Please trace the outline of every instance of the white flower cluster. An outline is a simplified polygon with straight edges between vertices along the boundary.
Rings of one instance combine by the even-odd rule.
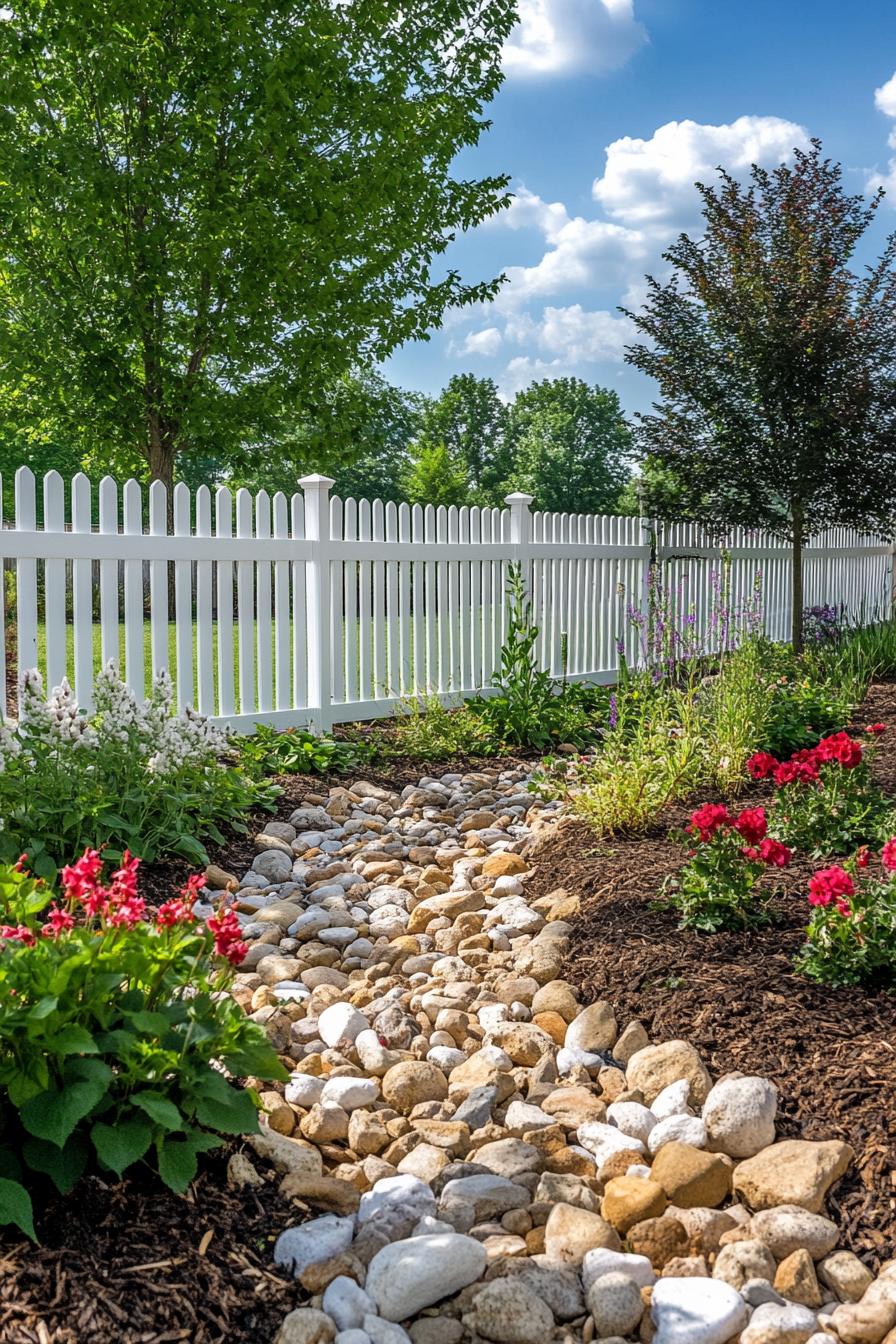
[[[9,758],[39,747],[69,745],[76,748],[98,750],[113,743],[124,747],[156,774],[166,778],[186,766],[205,767],[229,750],[225,733],[189,707],[182,714],[173,713],[173,689],[169,675],[163,671],[155,679],[150,697],[142,703],[121,678],[114,662],[109,662],[98,675],[94,687],[95,709],[91,716],[81,711],[66,679],[46,700],[42,677],[37,670],[25,672],[20,685],[20,719],[0,725],[0,770],[4,769]]]

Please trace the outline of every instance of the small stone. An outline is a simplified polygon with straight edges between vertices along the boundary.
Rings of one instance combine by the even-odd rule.
[[[652,1129],[647,1142],[648,1149],[654,1155],[665,1145],[671,1142],[681,1143],[699,1149],[705,1148],[707,1138],[705,1126],[699,1117],[678,1114],[666,1117],[658,1121]]]
[[[673,1141],[664,1145],[657,1154],[652,1167],[652,1179],[662,1187],[671,1203],[684,1208],[716,1207],[728,1196],[731,1185],[731,1171],[721,1156],[708,1153],[688,1145]]]
[[[234,1152],[229,1159],[227,1166],[227,1183],[234,1188],[243,1188],[259,1186],[264,1184],[264,1179],[245,1155],[240,1152]]]
[[[656,1277],[648,1257],[602,1248],[596,1248],[586,1252],[582,1264],[582,1280],[586,1290],[599,1278],[605,1274],[626,1274],[639,1288],[650,1288],[654,1284]]]
[[[783,1304],[767,1303],[758,1306],[754,1311],[749,1324],[740,1337],[740,1344],[804,1344],[816,1329],[816,1318],[815,1313],[796,1303]]]
[[[662,1270],[670,1259],[688,1254],[688,1238],[684,1226],[676,1219],[667,1215],[658,1218],[646,1219],[630,1229],[626,1238],[626,1244],[632,1252],[647,1258],[655,1270]]]
[[[383,1317],[390,1321],[402,1321],[476,1281],[485,1271],[487,1260],[485,1248],[473,1238],[455,1233],[442,1233],[393,1242],[374,1255],[369,1266],[365,1288]]]
[[[473,1334],[499,1344],[542,1344],[553,1335],[554,1317],[546,1303],[523,1283],[502,1277],[486,1284],[475,1296],[472,1309],[463,1316],[463,1324]]]
[[[738,1293],[728,1285],[717,1280],[691,1277],[677,1279],[672,1277],[659,1280],[653,1289],[651,1300],[651,1316],[656,1329],[652,1344],[727,1344],[746,1326],[748,1318],[747,1307]]]
[[[774,1288],[788,1300],[816,1310],[822,1306],[824,1298],[820,1290],[812,1258],[807,1250],[801,1248],[794,1251],[780,1262],[774,1277]]]
[[[328,1176],[317,1177],[292,1174],[283,1178],[278,1191],[283,1198],[294,1199],[326,1212],[344,1215],[351,1215],[358,1209],[361,1193],[349,1181]]]
[[[873,1274],[853,1252],[841,1250],[825,1256],[817,1266],[817,1274],[822,1283],[835,1293],[840,1302],[858,1302],[873,1281]]]
[[[297,1277],[310,1265],[326,1260],[347,1250],[352,1241],[354,1230],[354,1218],[328,1214],[295,1227],[287,1228],[278,1238],[274,1248],[273,1257],[276,1264],[289,1270]]]
[[[664,1189],[653,1180],[629,1176],[622,1176],[610,1180],[606,1185],[601,1208],[601,1216],[623,1235],[635,1224],[649,1218],[662,1216],[668,1202]]]
[[[579,1049],[595,1053],[601,1053],[611,1050],[617,1038],[618,1030],[615,1014],[612,1005],[605,1001],[597,1001],[581,1011],[568,1026],[563,1043],[568,1048]]]
[[[327,1344],[335,1338],[336,1326],[325,1313],[311,1308],[299,1308],[289,1313],[282,1322],[274,1340],[274,1344]]]
[[[643,1049],[650,1043],[646,1030],[640,1021],[634,1020],[627,1025],[619,1036],[613,1048],[613,1056],[625,1068],[634,1054]]]
[[[651,1132],[657,1123],[656,1117],[650,1109],[636,1102],[614,1102],[607,1109],[607,1120],[621,1130],[621,1132],[637,1139],[646,1146]]]
[[[843,1304],[837,1307],[830,1316],[831,1324],[842,1344],[880,1344],[884,1337],[896,1324],[896,1303],[888,1300]]]
[[[762,1077],[747,1076],[720,1080],[711,1090],[703,1106],[702,1117],[706,1128],[709,1150],[723,1153],[738,1159],[748,1158],[774,1143],[777,1105],[777,1090],[772,1083]]]
[[[667,1262],[663,1269],[663,1277],[709,1277],[709,1269],[704,1255],[692,1256],[674,1257]]]
[[[598,1247],[619,1251],[621,1246],[618,1234],[610,1224],[598,1214],[568,1204],[558,1203],[552,1208],[545,1227],[545,1252],[550,1258],[566,1264],[579,1264],[588,1250]]]
[[[720,1250],[713,1268],[713,1277],[724,1282],[739,1291],[752,1279],[765,1279],[771,1283],[776,1273],[775,1259],[767,1247],[761,1242],[747,1239],[726,1245]]]
[[[762,1210],[785,1204],[794,1204],[815,1213],[821,1212],[828,1189],[845,1173],[854,1156],[853,1148],[839,1140],[816,1142],[804,1140],[784,1140],[764,1149],[754,1156],[738,1164],[734,1171],[734,1191],[751,1209]]]
[[[423,1316],[414,1321],[409,1328],[410,1336],[414,1344],[460,1344],[464,1331],[461,1321],[445,1316]]]
[[[429,1185],[413,1175],[404,1174],[380,1179],[370,1191],[362,1195],[358,1213],[358,1226],[382,1219],[392,1219],[399,1214],[409,1230],[419,1219],[436,1214],[436,1200]]]
[[[322,1300],[322,1309],[334,1322],[339,1331],[361,1327],[365,1315],[375,1311],[375,1305],[369,1295],[351,1278],[344,1276],[336,1276],[325,1289]]]
[[[811,1213],[797,1205],[783,1205],[756,1213],[750,1223],[750,1235],[767,1245],[776,1259],[782,1260],[798,1249],[806,1249],[814,1260],[820,1259],[836,1246],[839,1236],[838,1228],[831,1220],[819,1214]]]
[[[423,1061],[405,1061],[390,1068],[382,1080],[383,1098],[398,1111],[407,1114],[417,1105],[430,1101],[441,1101],[448,1097],[448,1081],[443,1071],[434,1064]]]
[[[594,1279],[586,1292],[586,1302],[593,1319],[598,1338],[615,1335],[624,1336],[636,1330],[643,1314],[644,1307],[639,1286],[625,1272],[613,1271]]]
[[[648,1106],[661,1091],[671,1083],[684,1079],[689,1082],[692,1100],[697,1105],[702,1105],[711,1088],[711,1079],[699,1054],[689,1042],[674,1040],[665,1043],[650,1045],[635,1053],[629,1061],[626,1071],[627,1087],[641,1091]]]
[[[527,872],[529,865],[520,855],[507,852],[490,855],[485,860],[481,869],[484,876],[493,878],[520,875]]]
[[[332,1004],[321,1013],[318,1022],[318,1034],[325,1044],[333,1048],[342,1039],[354,1041],[358,1034],[369,1027],[367,1019],[350,1004],[341,1002]]]

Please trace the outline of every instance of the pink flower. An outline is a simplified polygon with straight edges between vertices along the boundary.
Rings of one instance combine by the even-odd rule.
[[[767,837],[762,840],[759,846],[759,857],[767,866],[786,867],[792,859],[792,851],[775,838]]]
[[[698,835],[701,842],[707,842],[724,826],[730,824],[731,819],[727,810],[723,804],[706,804],[694,811],[690,819],[689,828]]]
[[[889,871],[896,871],[896,836],[886,841],[881,852],[881,864]]]
[[[190,905],[180,899],[171,899],[160,906],[156,919],[158,927],[163,928],[172,927],[179,924],[188,924],[196,922]]]
[[[865,731],[867,734],[874,735],[879,735],[883,733],[887,730],[887,725],[883,723],[875,723],[866,726]]]
[[[856,892],[853,880],[845,870],[837,864],[826,869],[820,870],[810,879],[808,900],[811,905],[826,907],[839,898],[850,897]]]
[[[765,810],[761,807],[757,807],[743,810],[733,822],[733,827],[744,839],[750,845],[758,844],[767,835],[767,822]]]
[[[67,901],[85,903],[89,898],[95,906],[99,880],[102,871],[103,863],[100,853],[94,849],[86,849],[81,857],[73,865],[63,867],[60,877],[64,895]],[[106,893],[102,892],[102,904],[105,905]],[[91,915],[98,912],[95,908],[87,911]]]
[[[4,925],[0,927],[0,939],[11,941],[18,941],[29,947],[35,946],[36,940],[33,931],[24,925],[14,926]]]
[[[75,921],[71,914],[54,903],[49,910],[47,920],[42,929],[42,936],[55,938],[73,928]]]
[[[757,780],[769,778],[773,773],[778,763],[775,757],[766,752],[756,752],[747,762],[746,768],[752,777]]]
[[[215,952],[235,965],[239,965],[245,956],[248,949],[247,944],[241,940],[241,928],[235,912],[231,909],[224,909],[219,915],[211,917],[207,922],[208,927],[214,936]]]

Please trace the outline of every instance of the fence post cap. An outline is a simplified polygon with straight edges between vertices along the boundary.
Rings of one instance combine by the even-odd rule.
[[[518,503],[527,505],[533,502],[534,496],[528,494],[523,492],[514,492],[505,496],[505,503],[510,504]]]
[[[299,478],[298,483],[303,489],[311,488],[315,487],[329,490],[335,483],[335,479],[321,474],[314,473]]]

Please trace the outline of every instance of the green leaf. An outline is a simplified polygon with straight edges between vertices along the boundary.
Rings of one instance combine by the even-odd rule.
[[[197,1099],[195,1114],[197,1120],[210,1128],[224,1133],[240,1134],[257,1128],[257,1112],[251,1096],[241,1088],[231,1085],[218,1073],[210,1072],[193,1091]]]
[[[87,1146],[81,1135],[73,1135],[61,1149],[41,1139],[31,1138],[24,1143],[22,1151],[24,1159],[29,1167],[50,1177],[61,1194],[65,1195],[73,1188],[83,1173],[86,1166],[88,1154]]]
[[[169,1137],[157,1144],[159,1174],[164,1183],[176,1193],[183,1194],[197,1173],[198,1167],[198,1154],[219,1147],[222,1141],[214,1136],[194,1131],[186,1135]]]
[[[173,1102],[156,1092],[145,1091],[131,1095],[129,1099],[132,1104],[140,1108],[157,1124],[169,1131],[175,1131],[183,1129],[183,1120],[179,1109]]]
[[[17,1227],[33,1241],[37,1241],[33,1220],[33,1212],[31,1199],[26,1189],[17,1182],[0,1178],[0,1224],[12,1224]]]
[[[53,995],[48,995],[41,998],[29,1011],[26,1019],[29,1023],[34,1022],[38,1022],[49,1016],[56,1008],[58,1004],[58,997]]]
[[[94,1038],[84,1027],[77,1024],[71,1024],[58,1033],[44,1037],[40,1042],[41,1046],[46,1050],[58,1055],[93,1054],[98,1053],[98,1046]]]
[[[139,1033],[152,1036],[164,1035],[169,1030],[170,1024],[168,1019],[163,1013],[143,1010],[128,1014],[129,1021]]]
[[[103,1122],[96,1122],[91,1128],[91,1138],[101,1162],[120,1178],[127,1168],[144,1156],[152,1142],[152,1126],[145,1120],[134,1117],[110,1125]]]
[[[52,1087],[31,1098],[21,1109],[20,1116],[25,1129],[35,1137],[45,1139],[61,1148],[82,1119],[89,1115],[106,1094],[112,1074],[108,1067],[97,1060],[78,1059],[69,1061],[66,1080],[62,1089]]]
[[[227,1065],[232,1072],[240,1076],[254,1076],[260,1079],[285,1081],[290,1075],[281,1063],[277,1054],[263,1033],[259,1032],[256,1039],[249,1039],[233,1050],[227,1052]]]

